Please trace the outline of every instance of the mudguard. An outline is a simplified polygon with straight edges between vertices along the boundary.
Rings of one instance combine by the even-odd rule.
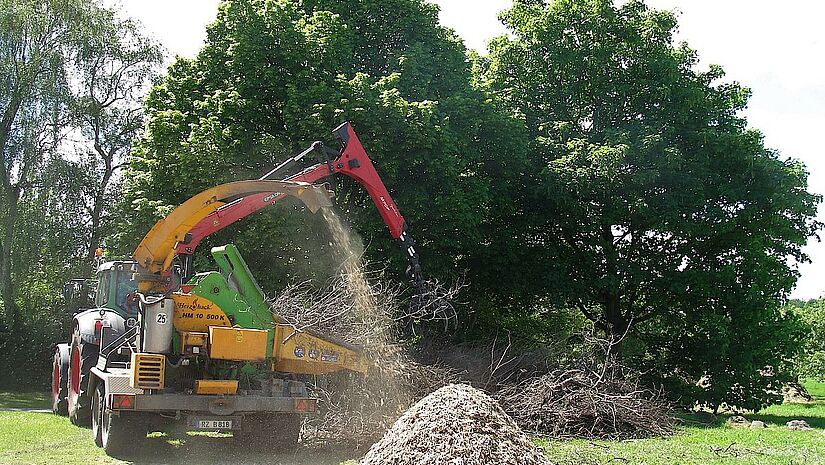
[[[127,323],[125,319],[115,311],[105,308],[95,308],[83,311],[74,316],[74,323],[79,329],[82,341],[94,344],[99,344],[99,335],[95,331],[95,325],[97,320],[104,321],[103,325],[107,326],[106,333],[115,336],[123,333],[127,328]]]

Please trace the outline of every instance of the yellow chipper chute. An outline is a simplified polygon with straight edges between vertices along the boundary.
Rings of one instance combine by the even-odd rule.
[[[287,324],[277,324],[274,329],[271,356],[275,371],[299,374],[322,374],[345,370],[366,374],[368,365],[358,349],[334,338],[309,330],[300,331]],[[209,330],[209,354],[212,359],[240,361],[261,361],[266,359],[268,331],[233,327],[223,327],[211,326]]]
[[[359,350],[341,341],[335,340],[329,336],[306,330],[300,331],[289,325],[279,324],[275,330],[273,353],[275,359],[274,368],[278,371],[305,374],[321,374],[344,370],[367,374],[368,364]]]

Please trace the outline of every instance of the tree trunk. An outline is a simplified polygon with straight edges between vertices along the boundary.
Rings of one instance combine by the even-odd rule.
[[[113,155],[105,151],[99,142],[99,131],[96,127],[96,138],[95,149],[104,161],[105,167],[104,173],[95,196],[94,203],[91,214],[91,223],[90,238],[87,256],[88,261],[93,267],[96,249],[100,246],[101,233],[100,228],[101,218],[103,213],[104,201],[106,190],[116,168],[113,165]]]
[[[102,212],[102,203],[101,196],[96,196],[95,203],[91,216],[90,236],[87,254],[87,262],[93,266],[94,266],[95,253],[100,244],[100,231],[99,231]]]
[[[605,293],[603,303],[603,313],[605,321],[606,334],[612,344],[608,353],[621,359],[621,350],[623,343],[625,337],[629,331],[630,321],[626,318],[626,314],[622,311],[621,296],[616,293]]]
[[[0,246],[0,295],[2,298],[8,326],[13,331],[18,328],[21,322],[20,313],[15,300],[15,289],[12,277],[12,250],[17,222],[19,215],[18,207],[19,193],[18,189],[12,189],[12,191],[7,193],[8,209],[8,213],[4,219],[3,224],[4,230],[3,235],[2,246]]]
[[[620,358],[622,342],[629,329],[630,322],[627,317],[628,313],[623,311],[621,285],[621,280],[618,263],[619,261],[611,225],[603,225],[601,233],[603,249],[605,254],[605,273],[608,280],[608,287],[602,291],[602,310],[607,336],[611,342],[610,353]]]

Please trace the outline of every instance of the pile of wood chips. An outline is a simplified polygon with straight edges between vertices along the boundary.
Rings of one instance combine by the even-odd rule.
[[[501,408],[496,401],[479,390],[466,385],[451,384],[435,391],[417,403],[403,414],[381,440],[373,445],[360,465],[490,465],[497,464],[520,465],[549,465],[541,450],[531,442],[515,423]]]

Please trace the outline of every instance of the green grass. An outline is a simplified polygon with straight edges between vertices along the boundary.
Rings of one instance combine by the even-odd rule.
[[[825,465],[825,383],[807,382],[806,387],[816,400],[806,404],[787,404],[772,406],[756,414],[745,415],[746,419],[764,421],[768,427],[764,429],[755,429],[732,427],[722,422],[715,426],[681,426],[673,437],[622,441],[591,441],[583,440],[561,441],[539,441],[553,462],[560,465],[580,464],[682,465]],[[784,424],[793,419],[807,420],[814,431],[789,431]]]
[[[825,382],[820,382],[812,380],[809,380],[804,383],[805,387],[811,395],[815,398],[819,400],[825,400]]]
[[[48,413],[12,411],[0,411],[0,465],[34,465],[57,464],[65,465],[164,464],[178,463],[187,465],[220,464],[249,465],[263,463],[278,465],[336,465],[363,454],[345,450],[330,450],[304,449],[296,455],[291,454],[284,456],[251,452],[229,436],[209,433],[190,433],[179,431],[168,434],[152,433],[144,446],[136,449],[120,460],[107,456],[102,449],[95,446],[90,430],[72,425],[67,418]],[[48,395],[0,392],[0,408],[49,408]]]
[[[643,465],[825,465],[825,383],[807,382],[806,387],[816,400],[807,404],[787,404],[769,407],[758,414],[745,415],[749,420],[760,419],[769,426],[764,429],[733,428],[723,423],[715,426],[681,426],[675,436],[627,441],[593,441],[583,440],[561,441],[536,441],[546,449],[548,456],[556,465],[609,465],[620,464]],[[66,418],[46,413],[0,411],[0,465],[13,464],[27,465],[59,463],[63,465],[102,464],[128,464],[185,463],[189,465],[226,463],[228,458],[236,465],[259,463],[322,465],[355,464],[351,459],[360,454],[344,451],[304,451],[296,457],[253,456],[235,447],[231,437],[208,437],[183,433],[168,435],[153,434],[149,439],[150,445],[126,462],[109,457],[94,445],[89,430],[72,426]],[[0,393],[0,408],[48,408],[47,394]],[[791,419],[805,419],[815,430],[806,432],[788,431],[784,424]]]
[[[0,392],[0,408],[35,408],[42,409],[51,408],[50,393],[30,393],[8,392]]]
[[[54,415],[50,413],[12,412],[0,412],[0,464],[6,465],[17,464],[23,465],[34,464],[55,464],[72,465],[95,464],[112,464],[125,463],[106,456],[103,451],[94,445],[89,430],[76,427],[70,424],[67,418]]]

